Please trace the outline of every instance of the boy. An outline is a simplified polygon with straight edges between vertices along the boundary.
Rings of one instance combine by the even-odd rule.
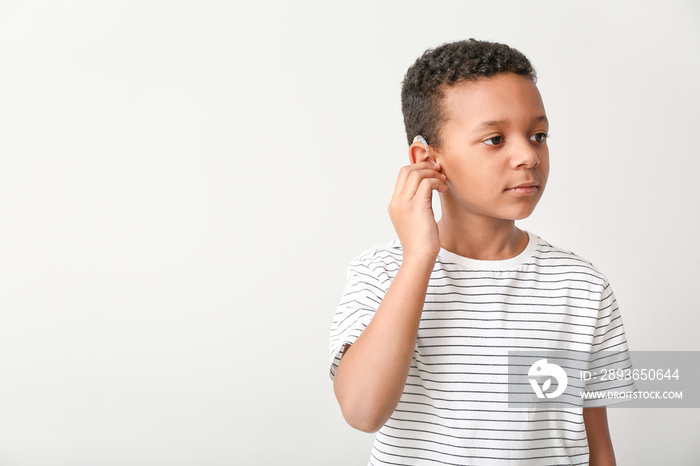
[[[388,212],[400,240],[366,251],[349,265],[347,288],[332,323],[330,373],[343,415],[350,425],[365,432],[378,431],[368,464],[520,464],[529,465],[580,464],[615,465],[603,401],[553,409],[512,408],[507,405],[508,376],[503,367],[509,349],[578,351],[591,355],[610,348],[627,353],[627,344],[615,298],[605,277],[588,262],[516,227],[514,221],[530,216],[543,193],[549,173],[548,122],[532,66],[525,56],[506,45],[472,40],[447,44],[426,52],[408,70],[402,86],[402,105],[411,165],[401,168]],[[439,192],[443,216],[436,224],[431,207],[432,190]]]

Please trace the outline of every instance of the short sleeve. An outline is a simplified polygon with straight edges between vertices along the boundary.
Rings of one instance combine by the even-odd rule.
[[[366,256],[362,256],[351,262],[348,268],[346,287],[331,324],[330,339],[330,351],[329,374],[332,381],[334,378],[346,344],[353,344],[362,332],[366,328],[383,299],[390,281],[383,267],[375,261],[368,260]]]
[[[602,375],[609,372],[621,370],[625,372],[632,369],[632,363],[619,307],[611,286],[606,279],[601,296],[596,324],[593,337],[588,371],[594,375],[586,384],[585,391],[609,395],[613,393],[632,392],[637,391],[632,379],[609,377]],[[583,403],[584,408],[605,406],[626,400],[622,397],[616,396],[602,396],[585,399]]]

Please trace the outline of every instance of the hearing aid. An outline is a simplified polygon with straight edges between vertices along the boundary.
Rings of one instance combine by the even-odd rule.
[[[417,142],[423,144],[425,148],[427,155],[429,159],[432,164],[437,165],[437,163],[430,157],[429,150],[429,146],[425,138],[421,135],[417,135],[413,140],[413,144]]]

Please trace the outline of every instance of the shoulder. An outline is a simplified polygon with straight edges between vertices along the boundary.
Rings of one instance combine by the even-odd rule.
[[[348,268],[348,275],[359,274],[368,275],[374,277],[382,282],[393,279],[401,264],[403,255],[400,240],[393,240],[378,246],[370,248],[362,252],[351,261]]]
[[[577,276],[600,285],[606,287],[608,283],[607,277],[595,266],[587,259],[567,249],[552,244],[542,238],[537,237],[537,247],[532,258],[535,265],[550,273],[559,273]]]
[[[399,240],[393,240],[378,246],[370,248],[362,252],[353,259],[350,264],[352,266],[359,266],[374,267],[384,265],[396,264],[400,265],[402,258],[402,247]]]

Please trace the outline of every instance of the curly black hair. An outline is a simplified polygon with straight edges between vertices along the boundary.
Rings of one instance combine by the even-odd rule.
[[[445,121],[441,106],[445,88],[460,82],[469,81],[502,73],[513,73],[526,76],[536,83],[536,72],[524,54],[504,44],[470,39],[466,41],[461,41],[444,44],[434,49],[428,49],[408,70],[403,81],[401,93],[402,110],[408,143],[411,144],[415,136],[421,134],[432,146],[440,147],[440,130]]]

